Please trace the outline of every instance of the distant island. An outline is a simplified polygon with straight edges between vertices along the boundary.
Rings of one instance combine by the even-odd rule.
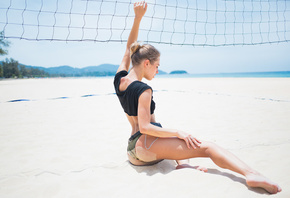
[[[171,72],[169,73],[171,74],[188,74],[188,72],[184,70],[175,70]]]

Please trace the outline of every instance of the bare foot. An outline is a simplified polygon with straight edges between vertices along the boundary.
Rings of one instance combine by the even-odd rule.
[[[206,172],[209,170],[205,167],[199,166],[192,166],[188,164],[181,164],[177,166],[176,169],[189,168],[195,169],[201,171]]]
[[[246,177],[246,181],[248,185],[248,186],[253,187],[259,187],[263,188],[271,194],[275,194],[281,191],[282,191],[281,187],[277,184],[271,181],[263,176],[259,174],[251,174],[247,176]]]
[[[196,166],[196,169],[200,171],[207,172],[208,172],[208,169],[206,167],[200,166]]]

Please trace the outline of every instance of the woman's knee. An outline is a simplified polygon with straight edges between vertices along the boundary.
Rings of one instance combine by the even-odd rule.
[[[210,141],[202,141],[201,146],[202,147],[208,148],[212,148],[218,146],[216,144]]]
[[[205,150],[205,154],[208,156],[210,156],[212,150],[216,150],[218,147],[218,145],[212,142],[208,141],[202,141],[200,149],[201,148]]]

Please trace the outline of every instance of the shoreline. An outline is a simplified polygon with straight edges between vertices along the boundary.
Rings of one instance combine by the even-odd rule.
[[[226,73],[197,73],[195,74],[189,73],[175,74],[177,73],[171,74],[170,73],[164,74],[157,74],[156,78],[290,78],[290,71],[274,71],[272,72],[246,72]],[[80,78],[80,79],[85,78],[110,78],[115,76],[113,75],[107,75],[105,76],[84,76],[76,77],[72,76],[62,77],[61,76],[57,77],[36,77],[26,78],[28,77],[22,78],[0,78],[0,82],[2,80],[7,80],[12,79],[10,80],[19,79],[53,79],[66,78],[70,79],[71,78],[75,79]]]

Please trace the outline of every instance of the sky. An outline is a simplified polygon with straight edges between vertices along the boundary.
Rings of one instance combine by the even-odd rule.
[[[174,70],[185,70],[190,73],[220,73],[243,72],[281,71],[290,71],[290,20],[289,1],[282,2],[282,4],[244,4],[221,1],[222,5],[217,5],[218,0],[214,4],[209,0],[207,4],[193,1],[193,5],[189,5],[188,1],[176,1],[168,0],[166,5],[161,1],[153,6],[154,1],[148,1],[148,10],[141,23],[139,41],[153,41],[152,43],[161,53],[160,70],[167,72]],[[14,0],[11,4],[10,0],[5,0],[0,2],[0,30],[5,30],[5,35],[11,43],[8,49],[9,55],[0,57],[0,59],[13,58],[23,64],[35,66],[52,67],[66,65],[78,68],[89,66],[96,66],[104,63],[117,65],[121,62],[125,49],[126,43],[124,42],[128,36],[133,18],[132,4],[125,0],[121,0],[117,5],[98,1],[65,0],[59,1],[52,0],[46,5],[47,1],[33,0]],[[210,47],[206,45],[240,43],[242,42],[256,45],[242,45]],[[94,42],[93,39],[98,40],[123,40],[123,42]],[[265,44],[258,44],[264,42],[279,41],[288,40],[288,42]],[[173,45],[177,43],[194,44],[196,45]],[[159,44],[155,42],[171,42],[171,44]],[[70,18],[63,13],[73,13]],[[70,41],[71,40],[89,40],[87,41]],[[257,12],[249,12],[258,8]],[[183,9],[187,6],[193,9]],[[68,41],[55,41],[59,39]],[[228,12],[220,12],[224,9]],[[266,21],[272,21],[269,25]],[[107,28],[113,28],[112,32]],[[128,16],[125,20],[124,16]]]

